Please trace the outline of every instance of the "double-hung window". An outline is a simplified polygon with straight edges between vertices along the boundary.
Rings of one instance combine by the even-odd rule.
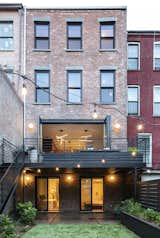
[[[49,49],[49,22],[35,22],[35,49],[40,49],[44,50]]]
[[[138,136],[138,147],[139,151],[143,154],[143,159],[147,166],[151,167],[152,165],[152,134],[150,133],[139,133]]]
[[[115,100],[115,71],[101,70],[100,72],[101,94],[101,100],[100,100],[102,104],[110,104],[114,102]]]
[[[160,42],[156,42],[155,44],[154,42],[154,61],[153,59],[154,63],[154,70],[160,70]]]
[[[82,49],[82,22],[68,22],[67,25],[67,49],[76,50]]]
[[[13,22],[0,22],[0,50],[13,50]]]
[[[50,74],[49,70],[36,70],[35,73],[36,89],[36,103],[42,104],[49,103],[50,101]]]
[[[135,43],[129,42],[128,45],[128,70],[139,70],[140,68],[140,45],[139,43]]]
[[[153,115],[156,116],[160,116],[160,85],[158,86],[154,86],[153,89]]]
[[[114,49],[115,47],[115,22],[101,22],[100,25],[100,49]]]
[[[128,86],[128,115],[138,115],[139,113],[139,87],[137,86]]]
[[[80,70],[70,70],[68,71],[67,72],[68,89],[68,102],[70,103],[74,103],[76,104],[81,103],[82,97],[82,71]]]

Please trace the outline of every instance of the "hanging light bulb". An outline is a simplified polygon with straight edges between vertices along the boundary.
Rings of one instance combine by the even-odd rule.
[[[80,168],[80,164],[78,162],[77,167],[78,168]]]
[[[25,96],[26,96],[27,92],[26,86],[27,85],[23,84],[22,91],[22,95]]]
[[[97,119],[98,115],[96,111],[96,109],[94,109],[93,116],[94,119]]]
[[[122,126],[118,123],[117,123],[114,125],[115,129],[120,129],[121,127]]]
[[[33,129],[34,127],[33,123],[29,123],[28,126],[29,129]]]

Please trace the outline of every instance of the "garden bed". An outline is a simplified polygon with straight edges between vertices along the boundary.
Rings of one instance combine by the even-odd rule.
[[[135,233],[142,238],[149,238],[153,237],[156,238],[160,238],[160,228],[159,226],[149,222],[143,220],[135,216],[129,214],[125,212],[121,212],[120,219],[121,219],[121,223],[127,227],[127,228],[131,230]]]

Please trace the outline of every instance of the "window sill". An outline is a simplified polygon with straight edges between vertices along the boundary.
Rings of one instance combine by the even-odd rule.
[[[128,114],[128,117],[140,117],[140,114]]]
[[[16,50],[14,49],[7,49],[9,50],[6,49],[2,50],[4,49],[0,49],[0,52],[12,52]]]
[[[97,105],[116,105],[116,102],[111,102],[113,103],[100,103]]]
[[[132,72],[140,72],[142,70],[140,69],[127,69],[127,71]]]
[[[67,52],[83,52],[83,49],[65,49],[67,48],[63,49]]]
[[[160,68],[159,70],[157,69],[153,69],[153,72],[160,72]]]
[[[116,49],[99,49],[100,52],[118,52],[118,50]]]
[[[34,103],[31,105],[51,105],[51,103]]]
[[[34,49],[31,51],[38,52],[51,52],[51,49]]]
[[[153,118],[160,118],[160,115],[153,115]]]
[[[83,105],[83,103],[73,103],[67,102],[66,105]]]

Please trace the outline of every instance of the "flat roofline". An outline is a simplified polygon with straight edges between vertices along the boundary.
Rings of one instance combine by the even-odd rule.
[[[72,6],[74,7],[27,7],[28,10],[127,10],[127,6],[103,6],[99,7],[101,6],[89,7],[90,6],[86,7],[76,7]]]
[[[160,30],[134,30],[132,31],[131,30],[127,31],[128,33],[128,35],[149,35],[160,34]]]
[[[0,10],[14,10],[23,9],[23,5],[20,3],[0,3]]]

